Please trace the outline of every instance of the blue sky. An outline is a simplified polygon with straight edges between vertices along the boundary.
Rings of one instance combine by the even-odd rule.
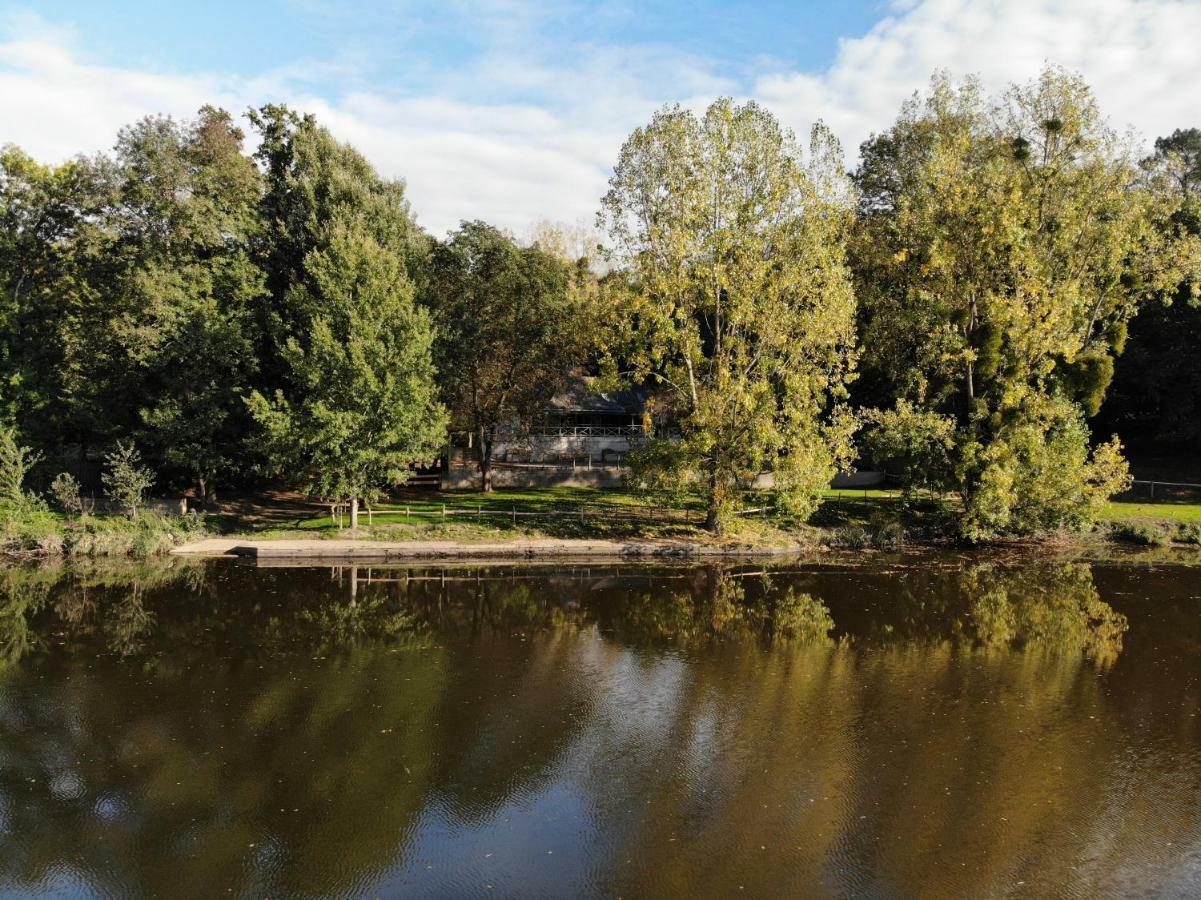
[[[405,178],[420,221],[438,234],[467,218],[484,218],[523,235],[541,218],[569,222],[591,219],[623,137],[666,102],[699,107],[721,94],[758,99],[801,135],[820,118],[842,139],[850,167],[860,140],[892,121],[902,100],[925,85],[937,67],[957,75],[978,74],[990,89],[1033,78],[1048,61],[1079,71],[1091,83],[1115,127],[1136,129],[1144,142],[1177,127],[1201,125],[1201,0],[844,0],[840,2],[581,2],[577,0],[445,0],[441,3],[304,0],[169,3],[144,0],[0,0],[0,142],[15,142],[48,162],[108,148],[120,126],[152,112],[187,117],[206,101],[240,112],[251,105],[282,101],[315,114],[340,137],[355,144],[387,175]]]
[[[36,3],[37,13],[49,22],[69,24],[84,36],[92,56],[114,63],[178,72],[215,69],[251,77],[265,70],[288,68],[307,61],[343,69],[336,73],[323,68],[314,90],[325,91],[369,81],[380,91],[436,90],[444,76],[486,54],[509,37],[519,41],[536,34],[540,55],[569,61],[578,46],[652,46],[711,61],[715,69],[736,80],[767,68],[817,70],[833,62],[840,38],[865,33],[889,8],[882,0],[843,0],[839,2],[760,2],[565,3],[341,2],[321,0],[271,0],[264,2],[161,3],[144,0],[99,3],[80,0]]]

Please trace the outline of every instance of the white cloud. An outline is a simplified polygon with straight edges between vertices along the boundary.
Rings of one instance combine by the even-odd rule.
[[[986,87],[997,91],[1009,82],[1031,80],[1047,62],[1081,73],[1095,90],[1102,110],[1119,131],[1132,126],[1149,139],[1177,128],[1201,124],[1201,57],[1196,46],[1201,30],[1201,4],[1193,0],[926,0],[893,4],[894,14],[880,21],[866,36],[843,42],[834,64],[821,74],[787,73],[762,77],[750,91],[801,132],[816,118],[824,118],[852,153],[869,133],[889,125],[905,97],[925,88],[934,69],[946,69],[955,75],[978,74]]]
[[[543,216],[566,221],[591,218],[623,136],[665,101],[697,105],[720,92],[758,98],[801,134],[815,118],[825,118],[851,152],[868,133],[890,124],[903,98],[924,87],[935,68],[980,75],[989,88],[1032,77],[1048,61],[1079,71],[1094,86],[1103,109],[1118,128],[1130,124],[1149,137],[1200,123],[1201,56],[1194,45],[1201,32],[1201,3],[1190,0],[899,0],[866,36],[842,41],[833,65],[821,73],[772,71],[740,85],[718,75],[714,65],[663,46],[555,47],[537,41],[538,16],[520,19],[492,46],[455,73],[443,73],[425,96],[400,96],[358,88],[319,98],[306,91],[323,69],[306,63],[248,78],[209,73],[182,76],[94,62],[80,36],[32,17],[9,19],[0,48],[0,141],[15,141],[41,159],[57,160],[110,147],[119,127],[155,111],[186,118],[208,101],[235,111],[278,99],[317,114],[339,137],[356,145],[386,174],[404,177],[420,221],[438,234],[466,218],[482,218],[520,233]],[[497,13],[502,20],[509,1],[498,0]]]

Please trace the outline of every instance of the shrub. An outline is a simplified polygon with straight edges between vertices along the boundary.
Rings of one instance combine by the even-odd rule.
[[[125,511],[130,518],[135,517],[144,501],[146,493],[154,482],[153,474],[149,468],[143,466],[140,455],[132,443],[127,445],[118,442],[116,448],[104,457],[108,470],[102,477],[107,496]]]
[[[63,472],[58,475],[51,484],[50,491],[56,505],[64,512],[82,517],[89,510],[82,495],[79,482],[69,473]]]
[[[22,446],[17,442],[16,429],[10,426],[0,429],[0,501],[16,505],[27,504],[31,498],[24,492],[24,483],[29,471],[41,460],[41,455],[33,452],[29,447]]]
[[[1141,546],[1158,547],[1167,545],[1171,539],[1168,533],[1161,527],[1153,523],[1135,522],[1120,522],[1112,525],[1109,534],[1112,540]]]
[[[1177,527],[1175,538],[1177,542],[1186,544],[1201,545],[1201,523],[1180,523]]]

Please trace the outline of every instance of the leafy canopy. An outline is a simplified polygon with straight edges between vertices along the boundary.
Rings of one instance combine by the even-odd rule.
[[[843,251],[850,218],[850,195],[836,142],[822,126],[814,129],[808,161],[772,115],[754,103],[738,105],[725,98],[712,104],[701,119],[678,106],[664,109],[625,141],[599,216],[629,277],[612,280],[612,329],[605,346],[609,371],[659,390],[657,412],[679,423],[680,441],[654,440],[633,457],[642,484],[677,489],[702,488],[708,500],[710,527],[719,531],[730,519],[739,489],[765,469],[774,473],[781,498],[803,514],[815,507],[819,492],[850,458],[851,419],[842,405],[855,366],[854,299]]]

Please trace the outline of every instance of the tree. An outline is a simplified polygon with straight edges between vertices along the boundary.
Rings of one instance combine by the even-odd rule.
[[[21,445],[18,439],[16,429],[10,426],[0,429],[0,502],[18,506],[28,501],[29,496],[24,489],[24,485],[30,471],[41,460],[41,454],[33,451],[30,447]]]
[[[141,455],[132,443],[118,442],[115,448],[105,456],[106,470],[102,477],[107,497],[124,509],[130,518],[135,517],[144,502],[146,493],[154,485],[154,476],[150,469],[142,465]]]
[[[562,384],[568,365],[580,361],[581,336],[585,325],[584,312],[576,301],[571,268],[538,248],[520,248],[498,230],[479,221],[465,223],[433,251],[429,263],[429,302],[435,313],[439,333],[435,346],[443,397],[451,411],[454,426],[470,430],[479,438],[481,486],[485,493],[492,490],[492,457],[498,430],[536,417]],[[574,277],[587,280],[587,271],[577,271]]]
[[[401,259],[378,241],[368,223],[355,216],[342,214],[326,225],[325,244],[306,255],[304,279],[294,288],[294,308],[312,310],[305,333],[289,336],[280,352],[286,367],[286,385],[269,399],[256,390],[247,399],[252,413],[264,430],[270,471],[296,481],[323,498],[350,501],[351,528],[357,527],[359,502],[376,494],[385,485],[404,482],[409,464],[431,459],[445,439],[446,417],[437,401],[432,358],[433,331],[428,313],[414,303],[414,289]]]
[[[607,367],[636,382],[649,382],[660,391],[661,410],[679,423],[680,441],[653,439],[633,457],[641,483],[678,489],[700,488],[707,501],[707,527],[719,533],[730,521],[738,489],[766,468],[774,472],[781,502],[807,515],[836,471],[850,462],[852,421],[842,403],[855,368],[854,299],[843,250],[851,203],[837,144],[825,128],[814,128],[807,165],[790,134],[762,107],[722,99],[711,105],[702,119],[679,107],[667,107],[629,137],[622,149],[599,217],[626,272],[615,284],[614,329],[606,341]]]
[[[289,368],[281,353],[290,337],[304,337],[314,312],[304,304],[319,294],[311,282],[308,255],[326,245],[330,221],[354,217],[379,245],[397,255],[409,280],[419,287],[430,241],[415,223],[402,181],[382,178],[356,149],[339,141],[311,115],[300,115],[281,105],[267,105],[247,113],[261,140],[255,155],[264,173],[259,213],[266,229],[256,245],[256,258],[266,277],[267,290],[256,310],[256,320],[261,343],[258,352],[261,363],[257,380],[268,393],[283,385]]]
[[[867,141],[856,179],[861,190],[860,219],[853,254],[860,294],[866,363],[895,400],[905,399],[952,426],[951,474],[943,487],[960,491],[966,506],[961,530],[970,538],[1084,525],[1108,495],[1128,483],[1117,442],[1100,446],[1091,456],[1085,416],[1095,413],[1108,385],[1129,319],[1144,300],[1180,280],[1194,263],[1195,246],[1159,226],[1170,217],[1174,203],[1146,181],[1126,144],[1105,127],[1089,89],[1078,77],[1050,68],[1034,83],[1012,87],[999,101],[989,105],[973,80],[957,86],[937,75],[927,98],[908,101],[892,129]]]
[[[0,148],[0,403],[9,419],[21,422],[24,435],[41,449],[56,456],[74,444],[83,455],[94,434],[102,432],[108,416],[103,394],[108,381],[104,376],[111,330],[107,326],[115,254],[106,214],[115,197],[115,172],[109,160],[78,158],[55,167],[40,165],[14,146]]]
[[[130,428],[168,470],[194,484],[200,498],[212,498],[217,479],[243,470],[243,443],[250,426],[243,398],[257,370],[253,310],[265,292],[263,274],[251,257],[251,246],[259,237],[260,178],[252,160],[241,152],[243,135],[226,112],[205,106],[195,121],[182,126],[168,118],[152,117],[120,132],[116,154],[121,173],[121,201],[111,216],[126,263],[119,282],[126,301],[111,321],[111,330],[124,352],[118,356],[131,364],[124,380],[112,372],[109,380],[143,402]]]

